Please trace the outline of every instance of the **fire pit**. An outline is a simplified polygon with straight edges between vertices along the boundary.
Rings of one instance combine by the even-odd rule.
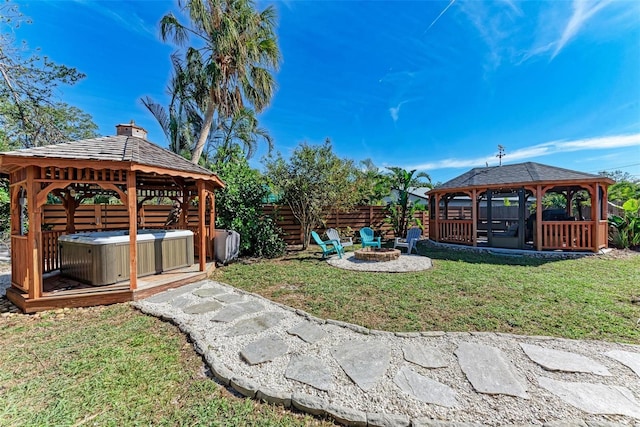
[[[355,258],[360,260],[382,262],[395,260],[399,258],[401,251],[397,249],[387,248],[377,248],[367,247],[362,249],[355,251]]]

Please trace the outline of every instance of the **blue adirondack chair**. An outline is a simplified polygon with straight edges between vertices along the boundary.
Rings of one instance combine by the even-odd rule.
[[[341,259],[344,252],[344,250],[339,241],[333,240],[322,241],[318,234],[312,230],[311,235],[315,242],[319,245],[322,250],[323,254],[323,259],[328,255],[336,252]]]
[[[361,238],[362,247],[374,247],[381,248],[381,237],[374,237],[374,232],[371,228],[367,227],[362,227],[359,231]]]

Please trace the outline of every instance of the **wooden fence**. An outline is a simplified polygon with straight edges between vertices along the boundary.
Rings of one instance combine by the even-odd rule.
[[[315,229],[321,234],[328,228],[336,228],[340,230],[342,237],[356,236],[359,229],[366,226],[372,228],[381,234],[385,240],[395,238],[391,225],[385,222],[386,210],[385,206],[359,206],[348,212],[332,212],[327,215],[325,227]],[[77,231],[128,229],[127,207],[123,205],[92,205],[88,204],[77,207],[75,215],[75,227]],[[265,205],[263,214],[271,216],[275,219],[277,224],[284,232],[283,237],[287,244],[301,244],[303,239],[301,227],[288,206]],[[172,206],[164,205],[143,205],[140,212],[140,228],[162,228]],[[66,214],[62,205],[44,205],[42,223],[47,230],[54,231],[64,231],[66,226]],[[198,209],[194,207],[189,209],[188,218],[188,228],[193,230],[198,224]],[[428,237],[428,212],[417,212],[415,217],[420,220],[425,228],[423,236]]]

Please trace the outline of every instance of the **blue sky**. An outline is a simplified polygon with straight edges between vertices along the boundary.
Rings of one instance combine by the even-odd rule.
[[[505,163],[532,161],[588,172],[619,169],[640,178],[640,2],[626,1],[366,1],[273,1],[279,13],[278,34],[283,60],[276,77],[279,87],[270,107],[259,118],[274,138],[276,149],[286,156],[302,141],[320,143],[329,136],[338,155],[359,161],[369,157],[378,167],[397,166],[429,172],[434,181],[446,181],[473,167],[497,164],[497,144],[506,147]],[[34,24],[22,26],[15,35],[54,60],[87,73],[87,78],[75,86],[61,89],[61,99],[92,114],[101,134],[113,135],[115,124],[134,120],[149,131],[149,139],[161,145],[167,144],[158,125],[139,100],[146,95],[163,102],[170,71],[169,56],[176,48],[159,40],[158,22],[165,13],[178,10],[178,4],[170,1],[76,1],[18,1],[20,9]],[[259,168],[260,150],[251,164]],[[260,0],[259,7],[271,4]]]

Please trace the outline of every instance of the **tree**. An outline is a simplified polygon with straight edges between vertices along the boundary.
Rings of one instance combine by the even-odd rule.
[[[388,176],[376,166],[371,159],[365,159],[359,163],[360,168],[358,169],[357,180],[357,190],[359,194],[357,204],[372,205],[378,205],[383,204],[383,199],[389,195],[390,182]]]
[[[423,172],[416,173],[416,169],[408,171],[398,167],[388,167],[389,172],[388,176],[391,192],[395,194],[396,200],[392,201],[388,206],[388,220],[391,224],[395,234],[398,237],[406,236],[408,226],[413,217],[416,210],[420,209],[419,203],[412,203],[409,198],[409,192],[410,188],[419,187],[424,187],[433,188],[430,177],[427,173]]]
[[[31,23],[22,17],[16,6],[6,2],[0,5],[0,25],[2,29],[0,36],[0,124],[5,132],[2,138],[9,142],[10,147],[23,147],[27,148],[66,141],[74,138],[78,131],[81,135],[95,136],[96,127],[89,115],[76,108],[55,100],[54,91],[58,86],[65,84],[74,84],[85,76],[74,68],[56,64],[46,57],[28,53],[24,42],[18,47],[12,33],[24,22]]]
[[[339,158],[333,151],[331,143],[328,138],[323,145],[310,145],[303,141],[295,150],[287,163],[280,155],[275,159],[271,159],[266,162],[267,175],[277,193],[281,194],[281,200],[289,205],[296,219],[300,222],[303,233],[303,249],[309,246],[310,233],[314,228],[322,224],[326,215],[332,210],[347,210],[355,204],[357,195],[355,184],[357,172],[352,161]]]
[[[186,46],[189,41],[199,47],[188,46],[184,53],[185,70],[191,88],[190,93],[198,107],[203,111],[203,121],[197,141],[191,152],[191,162],[198,163],[216,119],[222,123],[244,107],[251,107],[260,113],[270,102],[276,87],[272,72],[278,69],[280,56],[275,29],[276,13],[272,5],[258,13],[253,0],[180,0],[179,4],[190,18],[190,25],[182,24],[171,12],[161,19],[161,36],[164,41],[171,38],[178,46]]]
[[[236,147],[229,152],[229,161],[218,162],[214,167],[218,175],[226,184],[225,188],[216,192],[216,228],[233,229],[241,235],[241,254],[246,255],[273,258],[281,255],[285,252],[286,245],[281,236],[282,232],[273,219],[264,215],[262,211],[263,201],[268,196],[269,190],[264,178],[257,170],[251,168],[239,147]]]

